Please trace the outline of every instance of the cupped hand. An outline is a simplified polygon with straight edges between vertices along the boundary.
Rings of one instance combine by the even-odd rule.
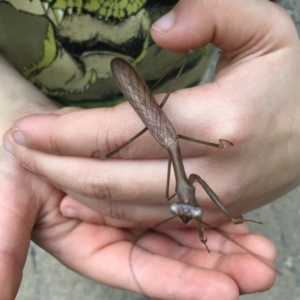
[[[0,255],[0,281],[1,299],[10,300],[15,298],[22,276],[30,239],[47,251],[67,267],[89,278],[112,286],[146,294],[152,297],[164,299],[238,299],[238,294],[266,290],[274,283],[275,275],[271,262],[275,259],[276,252],[274,246],[265,238],[247,233],[247,227],[223,227],[226,232],[240,244],[260,255],[260,259],[244,251],[238,246],[208,230],[207,232],[210,242],[211,254],[206,253],[197,238],[197,232],[193,229],[185,233],[175,230],[156,232],[146,235],[134,245],[140,232],[108,226],[98,217],[98,224],[93,224],[62,216],[60,210],[61,202],[74,201],[44,180],[23,168],[14,157],[1,148],[0,153],[0,234],[1,238]],[[97,213],[93,211],[88,212],[86,216],[90,219],[89,213]]]

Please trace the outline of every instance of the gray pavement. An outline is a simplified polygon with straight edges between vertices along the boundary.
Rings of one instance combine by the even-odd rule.
[[[262,234],[272,240],[278,249],[278,255],[276,266],[280,273],[274,286],[267,292],[250,295],[241,296],[240,299],[245,300],[280,300],[284,299],[295,300],[300,300],[300,235],[299,231],[300,209],[300,188],[297,189],[273,203],[262,208],[247,215],[249,219],[261,220],[265,223],[262,226],[250,224],[251,230]],[[67,269],[48,254],[33,244],[31,244],[24,272],[22,284],[16,300],[80,300],[84,299],[89,300],[98,299],[126,300],[133,299],[137,300],[144,299],[148,299],[138,295],[104,286],[82,277]],[[283,5],[289,12],[298,28],[298,33],[300,26],[300,0],[277,0],[277,2]]]

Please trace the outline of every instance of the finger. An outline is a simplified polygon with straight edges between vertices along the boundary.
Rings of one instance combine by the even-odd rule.
[[[81,111],[60,115],[38,115],[26,117],[16,122],[11,133],[18,144],[49,153],[65,155],[74,155],[91,157],[94,153],[99,151],[99,155],[104,155],[122,144],[143,128],[142,122],[127,105],[121,105],[114,109],[114,114],[108,114],[108,109],[92,109],[88,111]],[[107,144],[107,136],[116,136],[112,144]],[[143,137],[136,142],[139,144],[144,140]],[[127,115],[126,119],[122,118],[124,113]],[[131,118],[132,122],[127,123]],[[131,133],[128,134],[128,127]],[[123,153],[126,153],[126,149],[124,149]],[[154,147],[157,145],[153,143]]]
[[[38,151],[34,151],[24,147],[19,146],[15,146],[14,151],[16,156],[27,169],[43,177],[47,178],[54,184],[62,189],[66,188],[74,192],[88,197],[106,201],[125,201],[128,195],[131,195],[132,202],[142,203],[150,200],[157,197],[164,200],[165,183],[166,161],[162,163],[158,160],[149,161],[145,160],[142,169],[139,160],[120,160],[115,159],[105,162],[95,159],[90,158],[68,157],[64,157],[42,153]],[[158,182],[160,186],[155,189],[155,184],[150,180],[148,181],[143,179],[151,178],[154,172],[158,173],[156,185]],[[148,196],[143,190],[152,191]],[[162,201],[156,200],[154,202],[159,203]],[[138,198],[142,196],[143,200]],[[59,167],[60,172],[57,171]]]
[[[199,251],[198,247],[190,249],[189,245],[185,245],[183,240],[178,244],[167,236],[163,235],[158,236],[157,233],[150,232],[147,236],[143,235],[141,239],[137,241],[138,246],[153,253],[168,257],[185,263],[189,265],[209,269],[214,269],[220,271],[234,279],[238,286],[241,293],[251,293],[258,290],[262,291],[269,288],[274,282],[276,275],[272,262],[276,255],[276,250],[274,245],[267,239],[261,236],[249,234],[239,235],[241,234],[230,236],[245,249],[250,244],[249,250],[243,251],[237,248],[235,244],[228,242],[228,247],[223,242],[215,240],[211,240],[209,235],[211,254],[204,249]],[[260,273],[259,278],[253,279],[254,280],[250,285],[248,280],[256,272]],[[197,238],[196,230],[186,230],[194,233],[194,239]],[[227,253],[223,255],[219,254],[224,253],[222,247],[228,248],[224,251]],[[257,247],[252,247],[253,253],[251,250],[251,245],[257,245]],[[177,234],[177,230],[172,232]]]
[[[232,55],[227,58],[231,59],[238,56],[242,57],[250,55],[265,48],[266,51],[289,44],[298,35],[292,21],[286,12],[279,6],[269,1],[251,1],[227,0],[222,2],[215,0],[196,1],[180,0],[172,10],[152,25],[152,38],[162,47],[174,51],[184,52],[190,49],[196,49],[204,46],[209,43],[211,43]]]
[[[239,233],[247,230],[247,224],[243,224],[233,225],[231,222],[230,227],[232,227],[231,232],[225,232],[221,230],[222,226],[209,229],[205,229],[205,234],[207,237],[207,244],[210,251],[218,252],[223,254],[240,253],[247,253],[261,260],[258,256],[263,257],[270,261],[274,262],[277,254],[274,244],[268,239],[260,235],[245,233]],[[191,248],[206,250],[205,246],[199,242],[198,232],[196,228],[192,228],[188,229],[179,229],[175,230],[167,229],[159,229],[159,231],[164,233],[171,237],[181,245],[184,245]],[[228,226],[229,222],[224,225]]]
[[[128,103],[124,103],[114,108],[84,110],[61,115],[36,115],[26,117],[16,122],[10,132],[16,143],[28,147],[45,152],[62,155],[90,156],[94,154],[105,155],[120,146],[145,127]],[[184,92],[173,95],[169,101],[173,104],[165,107],[165,111],[173,125],[177,129],[178,133],[214,143],[219,143],[219,139],[227,139],[234,143],[232,127],[230,123],[231,115],[222,114],[222,119],[216,122],[211,118],[212,104],[208,103],[199,105],[198,99],[217,98],[212,89],[207,88],[201,94],[201,90],[197,90],[197,95],[190,97],[190,101],[185,104],[185,111],[189,118],[182,118],[182,99],[187,97]],[[115,157],[131,158],[166,157],[167,153],[154,139],[148,131],[129,145],[116,153]],[[219,149],[186,141],[182,141],[184,155],[199,155],[210,152],[222,156],[232,150],[228,144],[226,149]],[[226,107],[225,103],[220,102],[218,109],[224,112]]]
[[[239,292],[237,284],[229,276],[217,271],[189,265],[180,261],[171,259],[169,257],[146,252],[138,247],[136,247],[133,252],[131,261],[132,267],[132,272],[136,280],[137,291],[155,299],[238,299]],[[205,259],[200,254],[197,259]],[[215,261],[217,260],[215,256]]]
[[[170,219],[170,211],[169,206],[165,209],[161,206],[148,205],[143,207],[136,208],[136,205],[132,206],[131,213],[126,220],[121,221],[118,223],[114,219],[114,226],[126,228],[140,228],[144,229],[151,228],[161,231],[170,235],[178,242],[182,240],[184,244],[193,247],[198,246],[197,239],[196,240],[197,245],[195,245],[195,232],[192,230],[187,230],[187,225],[182,223],[176,215],[174,219]],[[74,198],[78,199],[78,197],[72,197],[68,195],[61,201],[60,210],[65,217],[71,218],[75,218],[83,221],[102,225],[107,224],[113,225],[99,208],[99,205],[94,204],[92,201],[75,200]],[[238,234],[244,234],[249,232],[249,227],[247,223],[240,224],[236,225],[228,221],[224,224],[223,224],[217,228],[211,228],[207,223],[204,225],[205,229],[205,233],[210,235],[209,239],[216,239],[219,241],[222,235],[226,239],[228,235],[233,233]],[[172,235],[173,231],[161,230],[164,228],[184,228],[182,229],[177,229],[176,234]],[[188,226],[197,227],[197,222],[193,222]]]
[[[26,171],[13,156],[9,154],[1,147],[0,150],[0,187],[1,191],[0,198],[0,270],[0,283],[1,299],[15,299],[22,277],[23,268],[25,263],[31,237],[31,231],[35,222],[39,206],[35,201],[35,195],[32,194],[29,186],[22,183],[28,180],[33,184],[40,180],[38,177]],[[43,190],[43,184],[39,181],[39,187]]]
[[[82,195],[75,195],[74,192],[68,191],[67,192],[70,196],[65,197],[61,204],[61,211],[64,216],[70,218],[75,218],[89,223],[102,224],[117,227],[126,228],[145,229],[155,226],[163,220],[168,220],[163,224],[161,224],[160,228],[180,228],[185,226],[179,219],[174,221],[177,217],[171,215],[170,211],[169,204],[162,205],[148,204],[146,205],[126,203],[121,203],[117,201],[108,202],[81,196]],[[191,226],[196,226],[196,224],[191,224]],[[173,219],[168,222],[171,217]]]
[[[9,193],[2,192],[0,200],[2,204],[0,206],[1,213],[0,214],[0,236],[1,240],[0,253],[0,282],[1,296],[4,299],[15,299],[22,277],[22,273],[25,262],[30,240],[30,235],[24,224],[21,217],[14,211],[13,211],[8,207],[2,206],[4,202],[2,196],[6,199],[11,199]]]

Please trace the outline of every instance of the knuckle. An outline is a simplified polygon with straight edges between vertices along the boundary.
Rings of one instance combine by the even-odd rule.
[[[96,199],[107,201],[112,201],[112,195],[110,185],[106,178],[102,176],[100,178],[97,173],[96,175],[94,172],[88,172],[87,174],[83,175],[83,188],[84,188],[83,192],[86,196],[91,197],[98,198]]]
[[[60,155],[63,155],[63,151],[61,151],[59,144],[60,146],[60,140],[58,139],[58,135],[54,132],[52,130],[49,136],[49,139],[50,149],[56,153]]]
[[[100,179],[96,174],[88,173],[84,178],[83,183],[84,189],[83,193],[89,197],[95,198],[101,201],[101,205],[99,201],[99,208],[103,214],[111,218],[119,220],[126,220],[126,210],[123,203],[119,201],[115,201],[112,191],[116,189],[111,185],[111,181],[106,179],[110,176],[105,176],[105,178]]]
[[[55,123],[51,127],[49,135],[49,146],[52,152],[59,155],[63,155],[68,154],[68,138],[66,138],[66,132],[65,130],[66,124],[64,120],[63,116],[57,116]]]
[[[132,204],[127,203],[124,198],[124,191],[122,187],[118,184],[115,175],[105,171],[100,174],[92,169],[85,174],[82,174],[83,179],[81,181],[83,189],[82,193],[86,196],[99,200],[99,204],[98,209],[105,215],[111,218],[118,220],[128,220],[132,214]]]
[[[74,142],[73,130],[69,130],[70,123],[68,119],[63,118],[67,115],[59,115],[61,116],[56,116],[55,122],[54,122],[49,130],[49,136],[47,136],[47,146],[50,148],[45,150],[49,150],[49,152],[60,155],[68,155],[73,154],[74,149],[74,145],[76,145],[77,141],[75,136],[75,141]],[[76,134],[80,134],[77,130]]]
[[[130,137],[131,139],[130,133],[132,129],[129,122],[121,121],[119,119],[118,123],[115,118],[108,116],[104,119],[108,121],[104,121],[102,126],[97,129],[96,140],[96,148],[100,151],[101,155],[105,155],[115,150],[122,145],[127,142]],[[130,154],[130,146],[126,146],[116,153],[115,152],[115,157],[128,158]],[[110,110],[110,113],[113,114],[113,110]]]
[[[231,142],[235,145],[241,144],[243,142],[248,138],[248,134],[247,131],[250,124],[245,123],[248,118],[245,118],[243,114],[239,113],[235,113],[237,114],[232,114],[223,121],[223,120],[219,122],[218,126],[216,127],[214,131],[215,135],[222,139],[225,139]]]
[[[109,207],[109,216],[115,219],[120,220],[126,220],[126,216],[123,203],[111,201],[108,203]]]

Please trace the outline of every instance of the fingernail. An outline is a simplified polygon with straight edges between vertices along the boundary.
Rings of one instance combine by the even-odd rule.
[[[63,213],[62,211],[64,217],[73,218],[77,218],[77,214],[75,210],[74,209],[70,207],[66,207],[65,209],[64,207]]]
[[[171,29],[175,21],[175,15],[172,9],[171,11],[170,11],[155,22],[152,26],[153,29],[158,31],[162,33],[164,33]]]
[[[13,128],[12,132],[12,136],[15,142],[20,145],[23,146],[28,146],[28,144],[27,140],[22,132],[21,133],[17,127],[16,127],[14,128]]]
[[[7,151],[13,155],[14,155],[14,150],[12,146],[9,142],[5,141],[3,145],[6,150]]]

